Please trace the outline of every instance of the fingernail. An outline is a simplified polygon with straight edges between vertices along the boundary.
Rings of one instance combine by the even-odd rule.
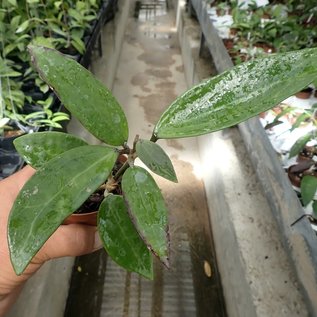
[[[102,242],[100,238],[99,233],[97,230],[95,233],[94,249],[94,250],[98,250],[98,249],[102,248]]]

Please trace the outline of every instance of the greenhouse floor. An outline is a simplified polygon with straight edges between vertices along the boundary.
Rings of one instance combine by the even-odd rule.
[[[168,271],[155,261],[155,281],[149,281],[121,269],[107,257],[99,312],[73,311],[65,316],[137,317],[159,316],[163,317],[226,316],[308,316],[302,296],[292,275],[292,269],[286,254],[282,247],[271,215],[256,215],[255,209],[266,212],[268,208],[263,198],[242,144],[234,129],[220,136],[216,134],[212,146],[216,145],[225,155],[226,171],[221,172],[223,176],[222,183],[228,184],[225,194],[215,191],[214,200],[220,200],[225,195],[225,203],[237,213],[231,218],[221,219],[211,226],[213,206],[206,197],[205,191],[212,190],[210,184],[202,182],[208,172],[205,165],[200,162],[205,153],[202,144],[205,139],[186,139],[158,141],[171,157],[180,183],[175,184],[156,177],[165,198],[169,212],[171,243],[171,270]],[[145,139],[149,138],[156,121],[167,106],[180,94],[185,91],[190,80],[195,77],[202,79],[207,71],[204,65],[193,70],[199,39],[195,25],[182,22],[180,33],[177,33],[176,22],[182,20],[183,12],[177,10],[177,1],[169,1],[168,11],[164,1],[155,9],[141,9],[136,19],[134,8],[135,1],[121,0],[115,21],[103,32],[104,57],[96,59],[91,69],[113,92],[123,107],[128,119],[130,130],[130,145],[136,134]],[[30,282],[8,317],[63,317],[73,259],[64,259],[50,262]],[[94,142],[94,139],[73,119],[68,130]],[[235,232],[217,231],[224,226],[219,222],[232,223]],[[220,264],[226,259],[228,266],[216,267],[216,252]],[[216,156],[209,162],[220,167],[220,160]],[[235,243],[230,245],[225,236],[234,235]],[[246,173],[252,178],[249,184],[242,178]],[[81,298],[71,293],[80,308]],[[81,266],[73,270],[87,275]],[[63,276],[56,278],[57,272],[62,272]],[[197,47],[193,54],[191,44]],[[195,74],[200,68],[201,74]],[[215,243],[217,252],[213,251]]]

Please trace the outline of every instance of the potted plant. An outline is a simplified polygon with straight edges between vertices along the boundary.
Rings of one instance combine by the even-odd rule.
[[[307,87],[303,89],[296,93],[295,96],[300,99],[309,99],[311,97],[313,90],[313,88],[309,87]]]
[[[267,110],[310,83],[317,77],[317,49],[310,49],[282,54],[273,55],[239,65],[190,89],[174,101],[162,115],[156,125],[149,141],[136,136],[132,145],[127,145],[128,133],[128,126],[126,118],[119,104],[109,91],[84,68],[75,61],[66,57],[54,50],[32,45],[29,49],[32,62],[42,78],[55,92],[71,113],[93,134],[106,145],[88,145],[82,140],[67,134],[50,132],[30,134],[17,139],[14,144],[26,161],[38,170],[33,177],[27,182],[18,196],[11,211],[8,224],[8,237],[10,253],[13,266],[17,274],[21,274],[33,257],[49,237],[68,216],[78,209],[90,195],[100,188],[104,191],[104,198],[100,206],[98,216],[98,229],[105,248],[110,256],[120,265],[130,271],[134,271],[148,278],[153,278],[152,254],[158,257],[165,266],[169,266],[168,212],[165,206],[161,191],[148,171],[134,164],[138,156],[151,171],[176,183],[177,178],[169,158],[157,143],[159,139],[191,137],[208,133],[234,125]],[[127,155],[127,160],[119,170],[112,171],[119,155]],[[122,195],[112,194],[119,185],[122,189]]]
[[[316,156],[317,152],[316,145],[316,105],[311,108],[298,117],[292,128],[294,127],[299,127],[302,122],[308,118],[313,125],[313,130],[297,139],[295,143],[292,146],[289,153],[289,158],[296,157],[297,164],[293,165],[288,168],[288,175],[291,182],[296,188],[300,190],[301,200],[304,207],[311,203],[313,212],[316,215],[313,217],[317,218],[317,203],[314,201],[317,188],[317,163]]]
[[[75,54],[78,60],[85,50],[84,36],[90,35],[93,25],[98,19],[98,10],[102,9],[102,2],[86,0],[84,1],[27,1],[24,6],[19,6],[17,1],[9,1],[5,0],[2,5],[0,20],[1,35],[0,36],[0,72],[2,79],[2,84],[1,95],[7,107],[11,107],[10,104],[14,103],[16,112],[23,115],[31,115],[25,119],[27,121],[36,119],[38,124],[40,118],[50,122],[47,126],[51,126],[51,115],[49,111],[55,112],[56,109],[42,107],[41,102],[47,103],[48,96],[48,86],[39,79],[36,73],[33,72],[29,62],[29,57],[26,49],[28,44],[41,45],[63,50],[68,54]],[[41,126],[43,126],[45,121],[41,121]],[[32,117],[33,112],[38,112]]]
[[[13,140],[19,135],[15,134],[11,135],[8,131],[11,132],[9,124],[11,119],[5,115],[2,111],[0,106],[0,180],[12,174],[18,170],[22,166],[23,162],[22,158],[17,152],[13,144]],[[6,114],[9,113],[5,110]]]
[[[244,60],[260,56],[264,53],[283,52],[316,46],[317,35],[315,26],[316,24],[316,13],[315,6],[307,1],[299,5],[289,1],[284,3],[275,3],[269,4],[264,7],[258,7],[252,3],[248,7],[235,2],[231,2],[233,23],[231,27],[236,31],[235,37],[234,48],[229,50],[229,54],[233,57],[234,62],[239,63]],[[236,58],[237,54],[241,49],[243,54],[247,54],[246,58]]]

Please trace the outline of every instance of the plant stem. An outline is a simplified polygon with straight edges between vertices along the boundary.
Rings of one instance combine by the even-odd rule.
[[[119,179],[123,174],[129,167],[130,166],[129,161],[126,161],[113,177],[115,181],[118,181]]]
[[[50,16],[48,14],[46,5],[43,0],[41,0],[41,2],[44,8],[45,15],[46,17]],[[52,33],[50,28],[49,28],[47,20],[45,18],[45,24],[46,24],[48,28],[49,35],[50,39],[52,37]]]
[[[113,177],[115,181],[118,181],[119,179],[123,174],[130,166],[131,164],[132,166],[134,161],[137,157],[136,150],[136,145],[139,140],[139,135],[136,135],[136,136],[133,143],[133,148],[131,149],[126,145],[124,149],[121,153],[129,154],[128,155],[128,159]],[[127,150],[129,150],[128,153],[127,152]]]
[[[136,135],[135,139],[134,139],[132,152],[129,154],[132,154],[136,152],[136,145],[139,140],[139,135]]]
[[[66,48],[68,48],[70,46],[71,38],[69,26],[68,22],[68,18],[67,13],[68,15],[66,8],[64,4],[64,2],[62,2],[63,17],[62,18],[66,31],[67,35],[66,44]]]

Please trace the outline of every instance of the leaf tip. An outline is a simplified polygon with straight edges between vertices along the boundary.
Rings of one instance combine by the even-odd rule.
[[[31,55],[31,59],[35,59],[36,53],[37,55],[40,51],[41,50],[45,48],[38,45],[30,44],[28,45],[27,46],[27,50],[30,55]],[[33,60],[32,61],[33,63]]]
[[[177,183],[179,182],[177,177],[175,173],[171,179],[172,182]]]
[[[147,279],[152,280],[154,279],[154,272],[153,267],[153,263],[152,261],[151,268],[149,270],[141,271],[135,273],[138,273]]]
[[[12,247],[10,243],[9,244],[10,258],[13,269],[16,275],[19,276],[23,273],[29,263],[29,261],[25,262],[24,260],[23,262],[24,257],[17,253],[15,249]],[[9,242],[10,240],[10,234],[9,237]]]

